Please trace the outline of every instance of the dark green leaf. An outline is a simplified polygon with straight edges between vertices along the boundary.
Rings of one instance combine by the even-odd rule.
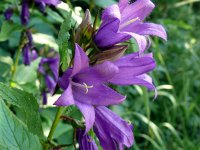
[[[36,100],[33,96],[33,95],[15,88],[11,88],[1,83],[0,84],[0,98],[4,99],[5,100],[9,103],[17,107],[19,109],[17,109],[20,116],[20,118],[27,126],[30,132],[37,135],[42,138],[43,136],[42,128],[39,113],[39,109],[38,104]]]
[[[15,117],[13,114],[7,107],[2,99],[0,99],[0,121],[1,119],[0,126],[0,149],[6,150],[4,149],[15,150],[42,150],[42,147],[38,137],[29,132],[25,124]]]

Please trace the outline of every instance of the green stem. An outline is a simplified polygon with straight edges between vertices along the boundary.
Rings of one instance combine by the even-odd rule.
[[[16,72],[19,60],[19,58],[21,51],[25,44],[27,39],[24,37],[24,32],[22,32],[19,45],[16,53],[16,57],[11,71],[11,84],[14,79],[14,76]]]
[[[52,138],[58,124],[60,119],[60,117],[64,111],[64,108],[63,107],[59,107],[58,109],[55,117],[52,125],[48,136],[47,139],[47,144],[45,146],[45,150],[48,150],[49,148],[49,143],[48,145],[49,141],[51,141]]]

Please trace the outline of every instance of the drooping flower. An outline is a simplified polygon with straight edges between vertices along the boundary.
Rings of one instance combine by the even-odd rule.
[[[6,20],[10,20],[13,14],[13,9],[11,8],[10,8],[6,9],[6,11],[4,12],[4,16]]]
[[[44,77],[47,90],[48,91],[44,91],[52,94],[53,94],[58,78],[59,61],[59,57],[57,56],[53,56],[55,57],[46,58],[42,58],[40,62],[38,70],[39,70],[39,71]]]
[[[139,55],[139,52],[137,52],[124,56],[117,60],[113,62],[119,68],[119,72],[110,80],[109,81],[114,84],[119,85],[138,85],[145,86],[150,90],[155,90],[155,86],[153,85],[151,77],[148,75],[146,74],[149,72],[153,70],[156,66],[155,60],[153,58],[152,53]]]
[[[21,12],[20,17],[22,26],[23,25],[27,25],[29,21],[30,17],[29,7],[29,3],[28,0],[22,0]]]
[[[37,58],[37,53],[34,49],[32,52],[33,42],[33,40],[31,31],[29,30],[27,30],[26,33],[26,37],[28,42],[26,43],[22,49],[23,57],[23,63],[26,65],[30,65],[31,61],[32,61]]]
[[[96,135],[99,140],[101,147],[105,150],[114,150],[118,149],[123,150],[123,148],[124,146],[129,147],[128,148],[132,146],[134,142],[134,138],[132,130],[132,126],[133,125],[129,124],[120,117],[110,110],[104,106],[97,106],[99,107],[95,107],[95,119],[94,126],[93,128]],[[82,134],[79,134],[79,139],[82,139],[78,141],[80,145],[80,150],[84,150],[84,147],[82,147],[83,144],[88,146],[89,145],[91,149],[87,149],[90,150],[96,150],[93,144],[93,139],[86,134],[86,136],[82,130]],[[85,140],[88,139],[90,140]]]
[[[56,100],[55,105],[60,106],[76,105],[80,110],[85,118],[86,126],[86,133],[93,125],[95,117],[94,106],[106,106],[120,103],[126,98],[104,84],[109,80],[118,72],[118,68],[112,63],[106,60],[104,63],[91,67],[89,65],[89,61],[87,56],[80,46],[76,43],[74,63],[73,68],[69,68],[64,74],[58,81],[59,85],[64,91],[57,101]]]
[[[121,43],[126,41],[133,37],[136,41],[138,45],[140,51],[144,51],[148,46],[148,42],[147,41],[146,36],[151,35],[160,37],[165,40],[167,39],[167,36],[164,28],[160,25],[152,23],[146,23],[145,24],[144,19],[150,14],[154,7],[154,4],[149,0],[137,0],[137,1],[133,3],[129,3],[129,1],[127,0],[119,0],[121,1],[117,4],[112,5],[108,7],[103,11],[102,18],[102,23],[99,29],[94,37],[94,40],[96,44],[99,48],[104,49],[108,47],[112,47],[113,45]]]
[[[36,3],[43,3],[43,4],[56,6],[57,5],[62,1],[58,0],[35,0]]]
[[[22,0],[21,14],[20,16],[22,25],[27,25],[29,22],[30,18],[29,5],[31,4],[29,0]],[[55,6],[59,4],[61,1],[59,0],[34,0],[35,3],[37,7],[38,4],[40,10],[42,11],[40,12],[44,12],[46,5],[51,5]]]
[[[81,129],[80,128],[77,132],[77,138],[79,145],[79,150],[98,150],[98,148],[95,142],[92,138],[93,137],[90,137],[87,133],[85,136],[85,131]]]

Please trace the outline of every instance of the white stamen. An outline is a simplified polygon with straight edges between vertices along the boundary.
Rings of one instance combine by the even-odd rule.
[[[130,20],[126,22],[121,25],[120,24],[120,29],[121,29],[131,24],[132,23],[133,23],[138,20],[140,21],[140,18],[138,17],[135,18]]]
[[[89,91],[89,88],[93,88],[93,85],[89,86],[85,83],[82,84],[78,83],[72,81],[71,84],[78,87],[85,88],[86,91],[85,92],[86,95]]]

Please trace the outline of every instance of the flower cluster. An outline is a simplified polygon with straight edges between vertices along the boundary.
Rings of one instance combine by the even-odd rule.
[[[156,90],[151,78],[147,73],[153,70],[156,66],[152,53],[143,53],[150,47],[150,41],[148,37],[150,35],[158,36],[165,40],[167,39],[166,32],[162,26],[152,23],[145,23],[144,20],[154,8],[154,4],[149,0],[138,0],[132,4],[127,0],[120,0],[119,3],[108,7],[103,11],[102,18],[102,22],[99,28],[95,33],[91,33],[92,30],[93,32],[89,10],[87,10],[83,21],[77,30],[76,36],[75,53],[73,60],[73,65],[68,68],[58,79],[58,85],[63,90],[62,94],[54,104],[58,106],[64,106],[75,105],[79,108],[83,115],[85,120],[85,130],[82,129],[78,130],[77,135],[80,149],[85,150],[94,150],[98,149],[93,138],[88,134],[91,129],[94,131],[103,149],[110,150],[123,149],[124,146],[129,147],[133,145],[134,141],[132,130],[133,126],[108,109],[107,106],[120,104],[127,98],[108,86],[110,84],[123,86],[130,85],[139,85],[147,87],[150,90]],[[134,38],[138,46],[139,51],[131,54],[124,55],[125,50],[129,47],[124,42],[125,42],[132,38]],[[92,49],[94,50],[88,54],[88,49]]]

